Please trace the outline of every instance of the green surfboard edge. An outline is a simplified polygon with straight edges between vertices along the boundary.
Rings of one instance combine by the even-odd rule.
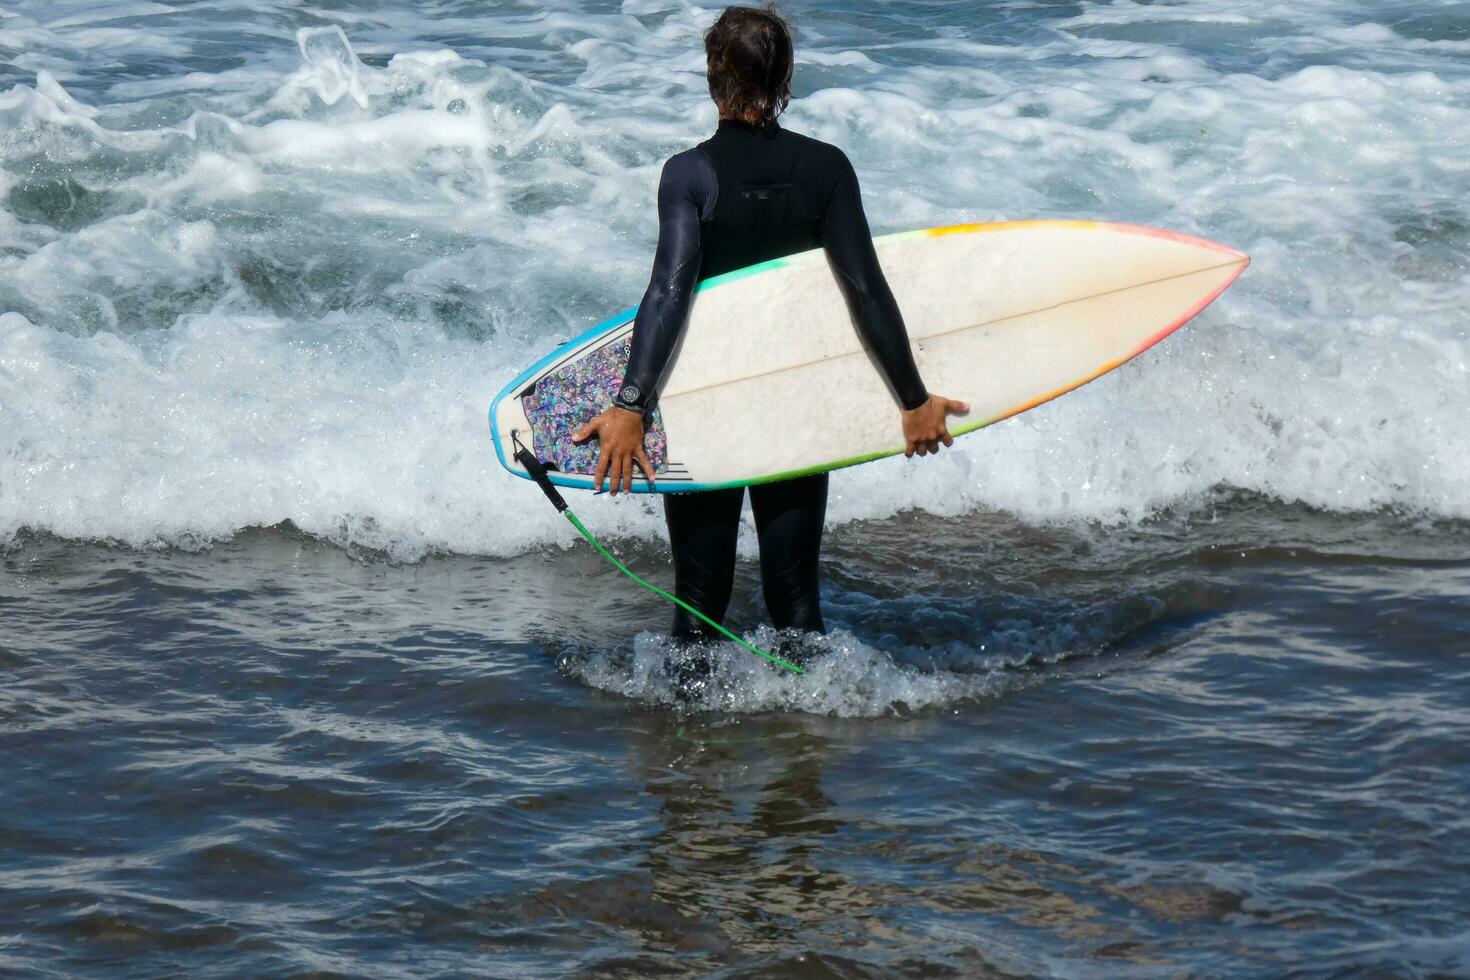
[[[750,486],[819,474],[901,454],[905,450],[901,447],[851,457],[836,461],[759,477],[722,483],[700,483],[698,489],[725,489]],[[949,428],[951,436],[958,437],[993,424],[1001,419],[995,418]]]

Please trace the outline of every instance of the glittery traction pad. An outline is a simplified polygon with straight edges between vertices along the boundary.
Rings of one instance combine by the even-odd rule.
[[[543,376],[530,394],[523,396],[523,405],[533,433],[534,452],[545,462],[553,463],[560,472],[571,474],[592,474],[598,457],[599,449],[596,438],[581,444],[573,444],[571,436],[583,425],[609,407],[621,384],[629,356],[630,336],[625,336],[584,355]],[[657,474],[664,471],[668,443],[656,408],[649,416],[651,424],[645,430],[644,449]]]

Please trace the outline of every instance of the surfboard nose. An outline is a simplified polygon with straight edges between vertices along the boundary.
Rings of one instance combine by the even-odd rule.
[[[1126,223],[1110,222],[1105,225],[1117,231],[1173,241],[1220,254],[1225,257],[1232,258],[1242,263],[1242,268],[1250,263],[1250,258],[1247,253],[1219,242],[1182,232]]]

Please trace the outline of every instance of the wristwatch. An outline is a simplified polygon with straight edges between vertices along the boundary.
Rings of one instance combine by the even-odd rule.
[[[614,399],[614,406],[625,409],[644,415],[648,412],[650,406],[646,404],[645,393],[637,384],[628,383],[621,386]]]

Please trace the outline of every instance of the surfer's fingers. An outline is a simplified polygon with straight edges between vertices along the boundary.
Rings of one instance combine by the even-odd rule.
[[[621,460],[622,484],[622,489],[624,493],[631,493],[635,467],[633,458],[630,453]]]
[[[953,413],[962,414],[969,411],[969,405],[966,403],[949,399],[944,399],[945,413]]]
[[[635,450],[634,459],[642,470],[650,486],[654,485],[655,481],[654,471],[650,461],[645,451],[641,446]]]
[[[609,462],[607,453],[604,450],[599,456],[594,472],[593,483],[594,490],[600,492],[603,488],[603,483],[608,470]]]
[[[941,439],[946,447],[953,445],[953,437],[946,427],[945,429],[941,430]]]
[[[596,431],[598,424],[598,419],[594,418],[580,427],[572,437],[572,442],[579,442],[583,441],[589,437]]]
[[[905,453],[906,458],[912,458],[916,450],[916,444],[914,440],[906,438]]]

